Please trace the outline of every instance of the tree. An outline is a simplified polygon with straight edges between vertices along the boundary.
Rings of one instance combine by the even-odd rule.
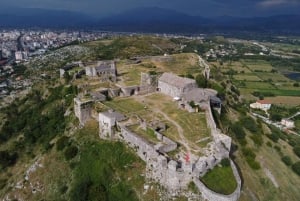
[[[206,88],[207,86],[207,80],[202,74],[198,74],[195,79],[196,79],[196,84],[197,82],[198,87],[202,88]]]
[[[290,157],[288,156],[283,156],[282,159],[283,162],[288,166],[292,165],[292,161]]]
[[[296,162],[296,163],[292,165],[292,170],[297,174],[300,176],[300,161]]]
[[[293,150],[296,155],[300,158],[300,146],[295,146]]]

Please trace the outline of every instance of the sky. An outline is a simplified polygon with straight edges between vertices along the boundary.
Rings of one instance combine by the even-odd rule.
[[[2,8],[7,7],[35,8],[58,9],[82,12],[89,15],[97,17],[102,17],[120,13],[124,11],[140,7],[157,7],[171,9],[191,15],[195,15],[207,17],[216,16],[225,16],[223,15],[232,16],[246,17],[257,16],[266,16],[282,14],[300,14],[300,0],[1,0],[1,6]],[[0,10],[1,15],[1,9]]]

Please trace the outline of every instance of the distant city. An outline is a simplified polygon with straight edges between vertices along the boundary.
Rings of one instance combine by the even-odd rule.
[[[27,63],[32,57],[40,57],[52,49],[58,48],[64,46],[74,43],[79,43],[91,41],[113,35],[113,33],[103,32],[90,32],[68,31],[55,31],[11,30],[0,30],[0,98],[4,97],[10,94],[15,90],[22,89],[29,87],[33,84],[31,80],[22,79],[22,75],[18,75],[18,71],[22,71],[23,64]]]

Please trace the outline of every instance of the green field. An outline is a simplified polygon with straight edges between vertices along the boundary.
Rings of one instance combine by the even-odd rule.
[[[269,62],[261,60],[245,60],[244,59],[243,64],[248,67],[249,70],[254,71],[259,71],[270,72],[273,68],[270,64]]]
[[[145,111],[144,107],[145,106],[140,103],[132,99],[128,98],[116,98],[112,101],[108,101],[104,102],[105,105],[127,115],[131,114]]]
[[[233,76],[235,80],[244,81],[261,81],[263,80],[256,75],[252,73],[247,74],[246,72],[245,74],[241,74],[235,75]]]
[[[209,188],[214,191],[218,193],[229,195],[229,194],[233,193],[237,186],[237,184],[231,168],[231,166],[220,167],[216,166],[218,167],[215,167],[204,175],[200,180]]]

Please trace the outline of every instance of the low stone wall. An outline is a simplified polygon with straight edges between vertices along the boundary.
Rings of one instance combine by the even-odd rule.
[[[231,194],[229,195],[225,195],[217,193],[211,190],[204,185],[198,178],[199,177],[195,177],[193,181],[198,188],[201,193],[202,193],[202,197],[207,200],[214,201],[236,201],[238,200],[240,196],[241,184],[241,179],[238,173],[237,169],[235,165],[232,161],[230,161],[231,167],[233,171],[233,173],[237,183],[237,187],[235,191]]]
[[[163,153],[167,153],[177,149],[177,143],[176,143],[167,137],[156,131],[154,132],[158,140],[159,140],[165,145],[163,145],[159,147],[159,151]]]
[[[108,91],[108,95],[111,97],[118,97],[120,94],[121,89],[119,88],[113,89],[111,87]]]
[[[150,158],[157,157],[158,155],[158,154],[155,149],[153,144],[150,143],[146,140],[142,138],[125,127],[121,127],[121,133],[119,138],[123,141],[125,141],[131,148],[135,149],[136,152],[139,157],[143,160],[147,162]]]
[[[121,90],[121,97],[125,97],[130,96],[137,94],[140,89],[140,87],[138,86],[130,86],[126,87],[122,87]]]

